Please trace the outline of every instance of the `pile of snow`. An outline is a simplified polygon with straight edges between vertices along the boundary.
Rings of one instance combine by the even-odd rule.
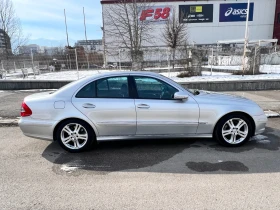
[[[280,74],[280,65],[261,65],[260,68],[260,72],[262,73],[273,74],[271,73],[276,74]],[[243,66],[212,66],[213,70],[223,70],[225,71],[230,70],[234,70],[238,71],[243,70],[242,67]],[[211,65],[207,65],[209,66],[204,66],[202,67],[206,68],[210,70],[211,69]]]
[[[208,65],[206,66],[201,66],[204,68],[208,68],[210,70],[212,66],[212,68],[214,71],[215,69],[219,70],[226,70],[224,71],[230,70],[234,70],[239,71],[237,70],[242,70],[242,66],[214,66]]]
[[[271,74],[272,73],[280,74],[280,65],[261,65],[260,68],[260,72],[263,73]]]
[[[246,76],[238,75],[229,75],[221,76],[223,75],[217,76],[198,76],[186,78],[171,77],[171,79],[172,79],[178,82],[185,82],[204,81],[231,81],[250,80],[261,80],[276,79],[280,80],[280,74],[264,74],[260,75],[244,75]]]

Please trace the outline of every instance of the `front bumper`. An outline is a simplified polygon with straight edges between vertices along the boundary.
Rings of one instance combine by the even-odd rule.
[[[29,137],[46,140],[52,141],[53,139],[53,132],[54,128],[57,123],[56,121],[34,119],[30,117],[21,117],[19,121],[19,126],[23,133],[25,135]]]
[[[266,125],[268,120],[266,115],[264,114],[257,116],[253,116],[255,123],[256,127],[255,131],[255,135],[257,135],[263,133],[265,130]]]

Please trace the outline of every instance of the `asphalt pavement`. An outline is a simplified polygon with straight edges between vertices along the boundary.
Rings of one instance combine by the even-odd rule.
[[[0,173],[0,205],[2,210],[19,209],[53,209],[88,209],[95,210],[156,209],[228,209],[280,209],[280,152],[280,118],[270,118],[265,133],[255,137],[244,146],[237,148],[227,148],[219,146],[214,139],[179,139],[105,142],[99,144],[93,150],[78,154],[72,154],[64,151],[57,143],[29,138],[23,135],[18,127],[0,126]],[[0,119],[16,119],[19,115],[21,103],[25,96],[39,91],[0,91]],[[249,92],[230,92],[231,94],[240,95],[254,100],[265,110],[280,112],[280,91],[253,91]]]
[[[237,148],[227,148],[219,146],[213,139],[199,139],[126,141],[108,142],[100,143],[94,150],[78,154],[70,154],[61,149],[57,142],[42,141],[26,137],[21,133],[19,127],[0,127],[0,173],[0,205],[3,210],[17,209],[54,210],[58,209],[125,210],[137,209],[141,210],[176,209],[227,209],[280,209],[280,152],[280,118],[269,119],[266,132],[253,139],[244,146]]]

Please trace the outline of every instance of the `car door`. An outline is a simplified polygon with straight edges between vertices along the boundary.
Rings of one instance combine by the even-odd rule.
[[[191,96],[186,100],[174,100],[173,97],[175,92],[179,92],[179,90],[167,83],[159,79],[151,77],[143,76],[134,76],[134,84],[136,89],[137,95],[137,99],[135,99],[135,103],[137,115],[137,135],[151,135],[190,134],[195,134],[198,126],[199,114],[199,108],[197,103]]]
[[[130,97],[130,93],[128,80],[128,76],[121,76],[117,77],[109,77],[100,79],[92,82],[86,85],[72,98],[72,102],[76,108],[82,112],[85,115],[94,123],[98,130],[99,136],[118,136],[135,135],[136,131],[136,114],[134,100]]]

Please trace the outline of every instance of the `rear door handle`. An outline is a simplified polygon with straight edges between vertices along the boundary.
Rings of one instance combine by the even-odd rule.
[[[137,107],[137,108],[142,109],[149,109],[151,107],[149,105],[145,104],[139,104]]]
[[[86,103],[82,105],[84,106],[82,107],[87,108],[93,108],[97,107],[93,104],[89,103]]]

